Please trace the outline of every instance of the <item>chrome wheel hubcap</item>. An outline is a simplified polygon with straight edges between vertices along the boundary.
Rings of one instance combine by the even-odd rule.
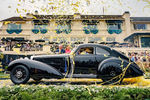
[[[111,71],[110,74],[112,76],[116,76],[116,75],[115,71]]]
[[[17,78],[21,78],[23,75],[22,71],[17,71],[16,76]]]

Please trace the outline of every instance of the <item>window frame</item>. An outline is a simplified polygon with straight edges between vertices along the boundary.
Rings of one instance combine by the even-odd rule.
[[[22,24],[20,24],[10,23],[9,25],[8,23],[7,29],[13,29],[11,30],[21,29],[22,28]]]
[[[121,30],[122,28],[122,27],[121,23],[108,23],[107,26],[108,29],[113,30]],[[117,26],[117,29],[112,29],[112,27],[110,26],[115,26],[113,25]]]
[[[87,54],[90,55],[96,55],[96,47],[92,46],[85,46],[81,47],[80,47],[77,49],[75,54],[77,55],[75,56],[79,55],[78,53],[81,48],[85,48],[88,47],[86,48],[90,47],[91,48],[92,47],[93,49],[93,54]],[[80,55],[80,56],[81,56],[82,55]]]
[[[133,26],[134,30],[147,30],[147,24],[139,23],[134,23]],[[141,28],[137,25],[145,25],[144,28]]]
[[[111,53],[105,49],[100,47],[95,47],[95,54],[98,55],[105,55],[101,53],[102,54],[98,53],[100,54],[97,54],[97,50],[98,52],[97,48],[98,48],[102,49],[108,53],[109,54],[105,54],[108,56],[112,54]]]

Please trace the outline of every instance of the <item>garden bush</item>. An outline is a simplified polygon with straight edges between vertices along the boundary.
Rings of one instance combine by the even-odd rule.
[[[91,86],[73,85],[63,85],[59,86],[55,85],[51,86],[45,86],[41,85],[35,86],[28,86],[19,85],[21,86],[16,86],[6,87],[0,88],[0,100],[39,100],[126,100],[124,99],[133,100],[150,100],[150,87],[148,88],[128,87],[123,87],[101,86]]]

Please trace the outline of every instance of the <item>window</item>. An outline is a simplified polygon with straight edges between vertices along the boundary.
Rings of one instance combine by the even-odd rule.
[[[141,37],[141,47],[150,47],[150,37]]]
[[[103,54],[107,55],[109,55],[111,54],[107,51],[99,47],[96,47],[96,54],[99,55],[105,55]]]
[[[134,28],[135,30],[142,29],[146,29],[146,24],[134,24]]]
[[[117,30],[121,29],[121,24],[119,23],[112,23],[108,24],[109,31],[110,30]]]
[[[86,33],[84,34],[88,34],[92,33],[93,34],[97,34],[99,31],[97,27],[97,23],[99,23],[99,21],[97,20],[83,20],[82,23],[84,24],[83,31]]]
[[[21,25],[22,24],[8,24],[8,29],[6,31],[10,34],[14,33],[18,34],[22,32]]]
[[[99,30],[98,29],[96,24],[86,24],[88,25],[84,26],[83,31],[87,34],[94,33],[92,34],[97,34]]]
[[[84,48],[80,48],[78,52],[79,55],[85,55],[90,54],[94,54],[94,48],[92,47],[82,47]]]
[[[63,37],[56,37],[52,39],[52,41],[57,42],[57,41],[64,42],[68,42],[66,41],[68,40]]]
[[[34,28],[37,29],[47,29],[45,28],[49,25],[41,24],[34,24]]]
[[[102,39],[102,37],[89,37],[88,40],[90,42],[95,42],[103,40]]]
[[[112,33],[120,34],[122,31],[121,27],[122,23],[122,21],[118,20],[113,20],[115,21],[111,20],[113,21],[109,20],[107,21],[106,21],[108,29],[107,30],[109,34],[114,34]]]
[[[8,24],[8,29],[21,29],[21,24]]]
[[[68,34],[72,31],[71,26],[71,20],[66,21],[60,20],[55,22],[57,23],[57,26],[56,33],[59,34],[63,32],[67,34]]]
[[[106,37],[106,41],[112,41],[110,42],[115,41],[115,37]]]
[[[32,32],[36,34],[40,32],[43,34],[47,33],[48,29],[47,31],[47,25],[45,24],[34,24],[34,29],[32,29]]]
[[[69,29],[70,27],[70,25],[66,24],[62,24],[61,26],[60,24],[56,26],[58,27],[56,28],[63,29],[61,30],[65,29]]]
[[[84,37],[71,37],[71,41],[75,42],[80,41],[82,42],[86,40],[85,39]]]

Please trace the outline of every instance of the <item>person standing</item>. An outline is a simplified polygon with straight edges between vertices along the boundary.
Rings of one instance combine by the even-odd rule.
[[[60,54],[66,53],[65,52],[65,50],[64,50],[62,45],[59,45],[59,48],[54,52]]]
[[[135,56],[134,55],[136,54],[132,53],[131,57],[131,61],[135,62],[133,61],[135,61]]]
[[[65,53],[69,54],[71,52],[70,47],[71,46],[67,46],[65,50]]]

